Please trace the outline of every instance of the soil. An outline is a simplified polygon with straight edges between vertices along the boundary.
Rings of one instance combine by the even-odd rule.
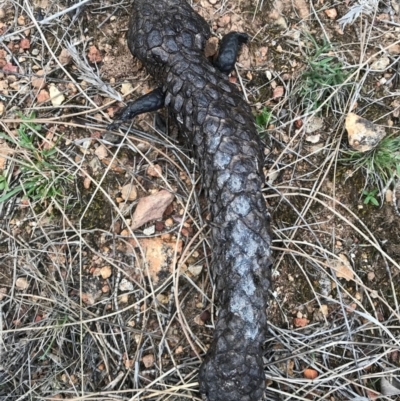
[[[106,142],[106,126],[125,103],[149,91],[156,83],[129,52],[125,40],[130,10],[128,2],[93,1],[42,26],[38,22],[78,2],[34,0],[27,10],[25,2],[6,0],[0,4],[0,33],[5,36],[0,49],[0,111],[1,115],[0,162],[0,198],[4,176],[9,188],[25,188],[0,203],[0,299],[2,340],[0,344],[0,395],[4,401],[30,394],[35,399],[198,399],[197,371],[210,343],[218,308],[214,301],[208,210],[190,144],[184,143],[168,112],[141,116],[119,133],[122,145]],[[382,126],[391,136],[398,136],[399,111],[398,96],[400,41],[398,7],[380,5],[374,15],[363,15],[344,27],[337,21],[349,11],[349,2],[263,1],[194,0],[194,8],[208,21],[216,38],[234,30],[245,31],[253,38],[248,46],[244,46],[230,79],[240,87],[258,117],[266,107],[272,118],[259,131],[265,142],[266,201],[272,216],[274,266],[269,313],[270,323],[265,353],[268,399],[291,400],[396,400],[400,391],[390,379],[400,370],[399,317],[400,277],[400,214],[395,206],[400,195],[396,177],[377,193],[378,206],[365,202],[364,190],[375,190],[364,171],[345,159],[349,146],[343,120],[350,111]],[[325,53],[354,75],[327,96],[317,110],[304,109],[304,76],[313,47],[309,34],[322,46],[324,39],[331,44]],[[61,177],[62,196],[27,196],[23,173],[36,174],[41,160],[50,163],[53,177]],[[145,212],[154,217],[138,228],[132,229],[137,203],[164,190],[176,195],[159,217],[155,210]],[[21,113],[41,128],[29,130],[35,151],[21,143]],[[87,65],[74,59],[61,64],[59,54],[72,42]],[[38,100],[38,95],[49,96],[51,83],[66,97],[62,104]],[[44,85],[33,84],[33,80],[44,71]],[[42,152],[56,147],[56,157]],[[375,62],[382,62],[383,68],[371,68]],[[97,84],[93,77],[99,77],[105,86]]]

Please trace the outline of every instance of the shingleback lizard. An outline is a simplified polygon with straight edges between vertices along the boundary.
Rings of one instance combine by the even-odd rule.
[[[212,266],[217,288],[217,300],[220,306],[212,343],[201,366],[199,375],[200,391],[208,401],[257,401],[261,399],[265,386],[262,352],[262,347],[266,333],[266,312],[272,262],[271,256],[269,227],[270,219],[261,190],[263,185],[263,147],[258,136],[253,116],[250,108],[235,85],[229,82],[227,75],[233,68],[240,45],[248,40],[246,34],[234,32],[228,34],[221,40],[219,55],[215,63],[211,63],[203,54],[204,46],[211,33],[208,24],[185,0],[134,0],[128,33],[128,46],[133,55],[141,61],[149,72],[160,84],[158,88],[127,105],[120,114],[119,119],[108,128],[115,129],[120,122],[133,118],[138,114],[166,107],[175,115],[184,137],[192,144],[201,172],[211,214],[213,253]]]

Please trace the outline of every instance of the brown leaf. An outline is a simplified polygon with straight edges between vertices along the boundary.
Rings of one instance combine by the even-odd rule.
[[[354,272],[350,263],[346,255],[344,254],[340,254],[338,255],[339,259],[337,259],[333,260],[333,266],[332,266],[335,271],[338,278],[344,278],[348,281],[353,279],[354,277]]]
[[[162,190],[157,193],[140,199],[133,215],[131,228],[136,229],[140,227],[144,224],[152,220],[156,220],[161,219],[165,210],[172,202],[175,196],[166,190]]]

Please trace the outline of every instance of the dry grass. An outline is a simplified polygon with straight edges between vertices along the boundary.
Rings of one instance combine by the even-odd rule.
[[[201,358],[210,343],[215,312],[206,202],[200,190],[201,179],[187,145],[178,140],[173,126],[166,133],[147,116],[120,131],[122,142],[114,146],[104,139],[105,128],[120,97],[137,97],[150,82],[138,64],[128,58],[128,71],[124,71],[124,37],[130,2],[82,1],[68,9],[66,2],[52,3],[38,13],[39,2],[7,0],[0,4],[6,10],[1,45],[7,61],[19,68],[17,72],[1,72],[3,114],[0,121],[0,160],[5,161],[0,178],[0,189],[4,193],[21,188],[0,203],[0,399],[5,400],[170,400],[199,399],[197,379]],[[400,400],[389,384],[400,370],[400,278],[400,221],[389,201],[380,208],[362,205],[362,190],[367,186],[362,171],[340,162],[347,147],[344,119],[350,109],[386,127],[391,134],[398,137],[399,54],[391,50],[400,44],[398,15],[378,8],[368,16],[359,15],[341,36],[338,23],[327,18],[324,4],[307,4],[308,17],[299,3],[280,3],[284,14],[291,17],[292,26],[277,29],[264,1],[243,2],[235,9],[236,2],[219,1],[213,10],[205,1],[203,12],[216,22],[221,15],[239,15],[238,25],[250,26],[253,39],[247,58],[253,63],[246,69],[238,65],[237,74],[244,93],[258,115],[265,106],[272,117],[262,133],[267,146],[265,169],[269,177],[264,194],[273,215],[274,286],[271,290],[269,338],[264,349],[269,400]],[[136,186],[139,199],[163,188],[176,194],[175,201],[152,231],[153,222],[133,232],[130,221],[138,201],[125,201],[120,194],[123,186]],[[53,83],[67,98],[60,106],[36,101],[39,90],[30,83],[39,70],[47,70],[45,90]],[[167,270],[155,279],[154,264],[145,250],[146,239],[157,240],[168,247]],[[313,86],[318,76],[307,74],[310,59],[319,65],[327,62],[330,69],[347,71],[341,80]],[[54,188],[57,177],[67,177],[57,194],[41,190],[38,197],[28,196],[27,172]],[[85,59],[91,43],[101,50],[106,72]],[[65,65],[58,59],[62,49],[73,49],[73,60]],[[9,43],[20,44],[29,29],[30,49],[21,52]],[[371,68],[372,62],[385,56],[390,61],[380,72]],[[318,93],[316,105],[304,101],[307,87]],[[121,96],[121,85],[126,78],[132,83],[131,93]],[[393,174],[386,189],[396,191],[398,178]],[[341,17],[349,10],[343,3],[334,3]],[[161,176],[149,176],[148,169],[158,164]],[[21,127],[25,127],[31,147],[21,140]],[[275,87],[283,86],[283,95],[273,99]],[[305,377],[306,368],[318,376],[313,381]],[[317,121],[323,123],[314,133],[308,128]],[[17,113],[30,117],[30,129]],[[265,61],[260,55],[264,46],[269,46]],[[201,273],[190,269],[201,265]]]

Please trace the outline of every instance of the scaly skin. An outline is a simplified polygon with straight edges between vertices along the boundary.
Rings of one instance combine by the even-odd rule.
[[[230,34],[224,39],[220,56],[215,68],[203,55],[204,44],[210,35],[210,30],[205,20],[196,13],[185,0],[135,0],[128,33],[128,45],[132,54],[141,60],[146,68],[160,83],[160,88],[134,102],[123,111],[121,120],[126,120],[140,113],[166,106],[175,114],[185,136],[193,145],[200,167],[212,217],[213,269],[217,287],[217,299],[220,307],[212,344],[201,367],[199,376],[200,390],[208,401],[257,401],[261,399],[265,385],[262,355],[262,347],[266,332],[266,312],[270,282],[271,257],[269,227],[269,217],[261,190],[263,183],[263,148],[258,135],[250,108],[235,85],[231,84],[224,73],[232,69],[239,45],[247,38],[242,34]]]

